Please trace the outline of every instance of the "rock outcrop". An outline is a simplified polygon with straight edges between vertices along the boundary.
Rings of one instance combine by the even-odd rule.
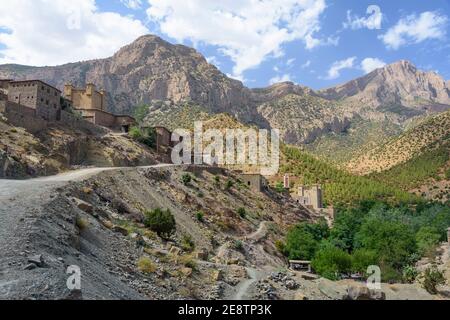
[[[150,115],[162,119],[174,109],[179,115],[181,105],[187,105],[192,110],[193,118],[206,114],[229,113],[242,122],[265,128],[275,127],[281,129],[286,142],[294,144],[310,143],[329,133],[340,134],[346,132],[349,126],[358,121],[387,121],[401,127],[411,118],[450,109],[450,84],[433,72],[422,72],[409,62],[401,61],[376,70],[365,76],[336,87],[318,91],[288,82],[276,84],[267,88],[255,89],[246,88],[241,82],[228,77],[211,64],[197,50],[181,45],[173,45],[156,36],[147,35],[122,48],[110,58],[73,63],[54,67],[34,67],[11,65],[0,66],[0,78],[31,79],[41,79],[61,89],[67,81],[79,87],[91,82],[109,92],[108,100],[109,110],[116,113],[133,114],[136,105],[150,105]],[[164,103],[159,107],[153,107],[160,102]]]

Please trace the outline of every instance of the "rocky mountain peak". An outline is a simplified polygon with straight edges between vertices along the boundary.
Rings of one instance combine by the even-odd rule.
[[[415,65],[406,60],[402,60],[378,69],[362,77],[336,87],[320,91],[319,93],[324,97],[328,99],[349,99],[359,104],[363,103],[371,107],[390,106],[398,105],[396,106],[414,107],[420,104],[439,104],[450,105],[450,94],[448,83],[438,74],[434,72],[425,72],[418,69]]]

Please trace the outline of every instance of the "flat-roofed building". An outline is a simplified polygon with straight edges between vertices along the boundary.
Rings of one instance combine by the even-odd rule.
[[[107,127],[113,129],[120,130],[123,132],[128,132],[131,126],[135,125],[136,121],[133,117],[126,115],[116,115],[107,111],[106,92],[103,90],[97,91],[95,84],[88,83],[84,89],[76,88],[70,84],[66,84],[64,88],[64,98],[71,102],[73,108],[81,113],[84,119],[96,125]]]
[[[22,106],[24,106],[35,110],[35,116],[48,121],[56,121],[60,120],[61,114],[61,91],[54,87],[40,80],[25,80],[23,81],[9,81],[8,83],[7,92],[8,100]]]

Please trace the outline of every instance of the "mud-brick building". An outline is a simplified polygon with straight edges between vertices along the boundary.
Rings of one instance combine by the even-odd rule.
[[[128,132],[131,126],[133,126],[136,122],[134,118],[126,115],[116,115],[107,111],[106,93],[104,90],[98,91],[94,84],[88,83],[84,89],[76,88],[70,84],[65,85],[64,90],[64,98],[72,102],[72,107],[80,112],[84,119],[96,125],[107,127],[116,130],[120,130],[123,132]]]
[[[61,106],[60,102],[61,96],[61,91],[50,85],[39,80],[17,81],[2,80],[2,84],[4,92],[7,92],[8,101],[27,108],[33,109],[36,117],[48,121],[59,121],[61,117]]]
[[[241,179],[243,183],[249,187],[251,191],[257,192],[261,192],[268,188],[268,182],[266,178],[260,174],[244,173],[242,174],[241,175]]]

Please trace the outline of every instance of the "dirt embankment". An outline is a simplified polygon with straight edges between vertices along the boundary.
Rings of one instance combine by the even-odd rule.
[[[284,260],[275,249],[274,241],[283,236],[288,225],[302,220],[313,219],[303,208],[278,194],[266,193],[256,194],[240,183],[238,177],[228,172],[212,173],[207,170],[194,174],[188,167],[138,168],[112,170],[88,175],[74,174],[72,180],[45,178],[27,181],[18,181],[4,188],[0,185],[0,220],[2,227],[0,234],[0,248],[2,255],[0,266],[0,298],[66,299],[75,296],[65,285],[68,278],[67,267],[73,265],[79,266],[82,274],[82,288],[74,298],[93,299],[218,299],[239,296],[248,297],[254,286],[253,276],[247,270],[256,270],[258,277],[285,264]],[[177,231],[170,241],[162,240],[142,224],[143,212],[157,208],[169,209],[177,221]],[[193,177],[188,185],[182,183],[182,176],[188,173]],[[246,215],[238,214],[238,208],[245,208]],[[256,233],[258,239],[245,237]],[[228,181],[233,181],[233,186],[229,187]]]
[[[52,175],[69,169],[74,166],[129,166],[148,165],[156,163],[156,155],[149,149],[126,136],[115,134],[107,129],[99,127],[96,131],[86,130],[73,130],[60,125],[55,125],[35,135],[31,134],[22,128],[12,126],[0,115],[0,178],[23,178]]]

